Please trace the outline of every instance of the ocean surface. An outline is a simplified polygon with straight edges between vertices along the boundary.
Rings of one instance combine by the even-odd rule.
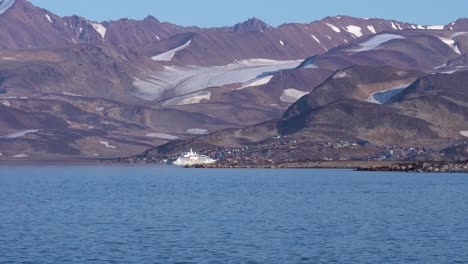
[[[84,166],[1,166],[0,171],[0,263],[282,263],[468,263],[468,174],[421,174],[356,172],[349,170],[265,170],[261,169],[215,170],[197,170],[152,166],[112,166],[106,167]]]

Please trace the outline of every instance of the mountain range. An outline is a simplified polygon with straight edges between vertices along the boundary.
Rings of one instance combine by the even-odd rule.
[[[355,18],[347,16],[329,17],[309,23],[292,23],[273,27],[256,18],[231,26],[215,28],[184,27],[160,21],[150,15],[142,20],[121,19],[116,21],[95,22],[79,16],[60,17],[25,0],[2,0],[0,6],[0,160],[31,160],[111,158],[131,156],[147,159],[159,159],[175,156],[191,147],[203,151],[226,149],[242,150],[244,159],[260,162],[269,161],[320,159],[367,159],[371,158],[420,159],[427,158],[436,159],[468,157],[466,146],[468,134],[468,102],[466,97],[468,38],[468,19],[461,19],[443,26],[419,25],[392,20]]]

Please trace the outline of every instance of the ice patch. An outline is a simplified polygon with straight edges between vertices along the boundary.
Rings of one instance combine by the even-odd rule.
[[[290,103],[294,103],[304,96],[310,93],[308,92],[307,92],[291,88],[290,89],[286,89],[284,90],[282,96],[281,94],[280,100],[283,102]]]
[[[192,129],[188,129],[186,132],[187,134],[196,135],[203,135],[208,134],[208,130],[205,129],[193,128]]]
[[[174,140],[179,138],[179,137],[168,134],[162,133],[150,133],[146,134],[146,137],[155,138],[170,140]]]
[[[22,137],[32,133],[36,133],[40,131],[37,130],[28,130],[24,131],[18,132],[15,133],[3,136],[0,137],[0,139],[14,139]]]
[[[100,34],[103,39],[104,39],[106,34],[107,30],[104,26],[98,23],[91,23],[91,24],[96,31]]]
[[[11,105],[9,101],[3,101],[2,104],[6,106],[10,107]]]
[[[157,34],[156,36],[156,37],[159,42],[160,38]]]
[[[54,23],[53,22],[49,15],[47,14],[45,14],[45,16],[50,23]]]
[[[5,57],[0,59],[4,60],[16,60],[16,58],[8,57]]]
[[[0,15],[7,11],[15,2],[15,0],[0,0]]]
[[[383,35],[378,35],[360,44],[359,43],[360,48],[354,49],[351,51],[356,52],[360,52],[372,50],[389,41],[395,39],[405,39],[405,37],[399,35],[389,34],[381,34]]]
[[[198,104],[205,100],[208,101],[211,99],[211,92],[207,91],[202,91],[197,93],[185,95],[186,96],[176,97],[171,99],[167,101],[162,105],[166,106],[181,105],[185,105]]]
[[[101,112],[105,110],[105,108],[103,107],[96,107],[96,111],[99,112]]]
[[[455,52],[459,54],[461,54],[461,53],[455,40],[454,39],[442,37],[438,36],[439,39],[451,48]]]
[[[158,55],[152,57],[153,60],[156,61],[172,61],[173,58],[177,52],[183,50],[188,47],[191,43],[191,40],[190,40],[184,44],[183,45],[171,50]]]
[[[103,145],[107,148],[114,149],[116,149],[116,146],[111,145],[110,142],[101,140],[98,142]]]
[[[284,46],[285,45],[283,41],[281,40],[279,41],[282,46]]]
[[[150,100],[163,99],[162,97],[166,91],[172,90],[176,96],[181,96],[193,93],[211,87],[218,87],[230,84],[245,83],[251,80],[282,70],[295,68],[303,61],[279,61],[260,59],[249,59],[251,60],[236,61],[228,65],[207,67],[199,66],[177,66],[165,67],[165,69],[154,73],[144,80],[136,78],[133,84],[136,88],[136,95],[141,98]]]
[[[463,136],[468,138],[468,130],[466,131],[460,131],[460,134]]]
[[[341,31],[339,28],[332,24],[328,23],[326,23],[327,25],[328,26],[333,30],[338,33],[342,32]]]
[[[374,34],[376,34],[377,33],[374,27],[375,26],[370,25],[366,27],[368,28],[368,30]]]
[[[355,37],[359,37],[363,36],[362,30],[363,29],[357,26],[351,25],[350,25],[346,27],[346,31],[355,36]]]

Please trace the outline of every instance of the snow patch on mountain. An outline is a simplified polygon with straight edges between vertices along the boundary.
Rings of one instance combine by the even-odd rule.
[[[205,100],[208,101],[211,99],[211,92],[207,91],[203,91],[199,92],[182,96],[173,98],[167,101],[163,104],[164,106],[185,105],[198,104]]]
[[[0,15],[1,15],[9,9],[14,4],[16,0],[0,0]]]
[[[114,149],[116,149],[116,146],[111,145],[110,142],[101,140],[98,142],[103,145],[107,148]]]
[[[384,104],[388,102],[393,97],[401,92],[408,87],[412,83],[407,83],[409,84],[404,84],[394,87],[379,91],[371,94],[367,100],[367,102],[378,104]]]
[[[174,96],[181,96],[193,93],[211,87],[217,87],[232,84],[241,84],[259,78],[268,76],[277,71],[296,68],[302,61],[297,60],[289,61],[279,61],[263,59],[248,59],[221,66],[212,66],[208,67],[198,66],[169,66],[160,71],[155,72],[151,75],[144,79],[135,79],[133,85],[137,88],[136,93],[139,98],[153,100],[161,98],[166,91],[173,90]]]
[[[237,89],[237,90],[241,90],[246,88],[249,87],[255,87],[264,85],[269,83],[273,77],[273,75],[269,75],[263,77],[257,78],[248,82],[244,83],[242,87]]]
[[[30,156],[26,154],[18,154],[11,157],[16,158],[27,158]]]
[[[355,37],[359,37],[363,36],[362,29],[363,28],[354,25],[350,25],[346,27],[346,31],[355,36]]]
[[[375,26],[369,25],[367,27],[369,31],[370,31],[374,34],[376,34],[377,33],[374,27]]]
[[[358,52],[369,51],[374,49],[391,40],[398,39],[405,39],[405,37],[399,35],[391,34],[381,34],[383,35],[378,35],[358,45],[361,47],[359,48],[351,50],[354,52]]]
[[[285,45],[283,41],[281,40],[279,41],[282,46],[284,46]]]
[[[163,53],[152,57],[153,60],[156,61],[172,61],[173,58],[177,52],[183,50],[188,47],[191,43],[191,40],[189,40],[189,41],[182,45],[176,48]]]
[[[438,36],[438,38],[452,49],[453,49],[455,53],[461,54],[461,52],[458,47],[458,45],[454,39],[442,37]]]
[[[333,30],[338,33],[342,32],[341,31],[339,28],[332,24],[328,23],[325,24],[328,26]]]
[[[45,14],[46,19],[51,23],[53,23],[53,22],[49,15],[47,14]]]
[[[37,130],[24,130],[26,131],[22,131],[7,135],[3,136],[0,137],[0,139],[14,139],[22,137],[27,135],[30,134],[40,132]]]
[[[106,28],[102,25],[98,23],[91,23],[91,24],[96,31],[100,34],[103,39],[105,38],[107,30],[107,28]]]
[[[3,100],[2,105],[10,107],[11,105],[12,104],[8,101],[4,101]]]
[[[444,28],[444,26],[442,25],[433,25],[425,27],[430,30],[443,30]]]
[[[185,132],[188,134],[195,135],[203,135],[208,134],[209,131],[205,129],[195,128],[191,128],[193,129],[189,129]]]
[[[340,71],[336,73],[332,78],[333,79],[341,79],[351,77],[347,72],[343,71]]]
[[[168,140],[174,140],[179,138],[179,137],[172,135],[164,133],[150,133],[146,134],[146,137],[155,138],[156,138]]]
[[[311,35],[312,38],[326,51],[328,51],[328,48],[324,46],[321,42],[315,35]]]
[[[317,42],[321,44],[320,40],[314,35],[311,35],[312,38]]]
[[[289,89],[285,89],[280,97],[280,100],[283,102],[290,103],[294,103],[304,96],[310,93],[308,92],[307,92],[291,88]]]
[[[468,138],[468,130],[466,131],[460,131],[460,134],[463,136]]]

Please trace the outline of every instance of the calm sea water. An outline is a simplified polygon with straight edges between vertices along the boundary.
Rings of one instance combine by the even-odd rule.
[[[254,263],[468,263],[468,174],[419,174],[356,172],[345,170],[193,170],[168,167],[123,167],[62,166],[30,167],[0,167],[0,263]]]

